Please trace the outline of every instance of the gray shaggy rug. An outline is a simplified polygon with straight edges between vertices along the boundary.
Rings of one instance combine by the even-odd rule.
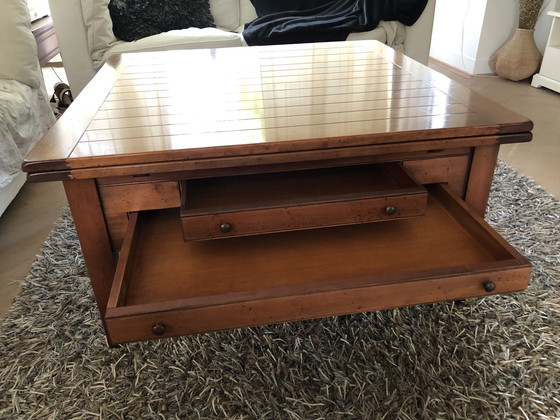
[[[70,214],[64,213],[33,266],[12,309],[0,327],[0,419],[442,419],[560,419],[560,203],[531,180],[501,163],[495,179],[487,220],[535,265],[529,288],[523,293],[469,300],[461,304],[451,302],[207,334],[108,348],[93,300]]]

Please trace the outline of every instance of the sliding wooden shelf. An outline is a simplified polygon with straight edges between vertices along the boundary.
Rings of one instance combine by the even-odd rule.
[[[527,286],[530,264],[445,187],[432,186],[425,216],[395,221],[236,238],[218,241],[187,242],[183,240],[178,209],[133,213],[124,243],[106,314],[106,323],[111,342],[117,343],[262,324],[357,312],[521,290]]]
[[[418,216],[424,213],[427,195],[425,188],[410,177],[398,163],[379,164],[261,174],[186,180],[181,183],[182,200],[181,217],[185,240],[199,240],[243,236],[267,233],[373,222]]]

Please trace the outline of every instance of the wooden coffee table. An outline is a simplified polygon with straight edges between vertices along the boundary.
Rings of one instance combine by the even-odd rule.
[[[63,181],[109,344],[389,308],[522,290],[527,286],[531,265],[483,221],[499,147],[504,143],[530,141],[533,123],[375,41],[128,54],[113,56],[23,163],[30,181]]]

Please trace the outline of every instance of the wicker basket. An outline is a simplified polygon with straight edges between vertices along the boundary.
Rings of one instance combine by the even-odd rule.
[[[502,77],[513,81],[517,81],[525,79],[536,73],[542,60],[542,56],[534,41],[534,29],[524,29],[518,28],[512,38],[490,58],[490,66],[495,73]]]

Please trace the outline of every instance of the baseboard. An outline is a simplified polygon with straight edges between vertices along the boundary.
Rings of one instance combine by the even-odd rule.
[[[478,74],[471,74],[466,71],[456,67],[450,64],[437,59],[430,56],[429,61],[429,67],[437,71],[439,67],[441,72],[449,72],[457,75],[464,78],[469,78],[492,77],[499,77],[492,73]]]

